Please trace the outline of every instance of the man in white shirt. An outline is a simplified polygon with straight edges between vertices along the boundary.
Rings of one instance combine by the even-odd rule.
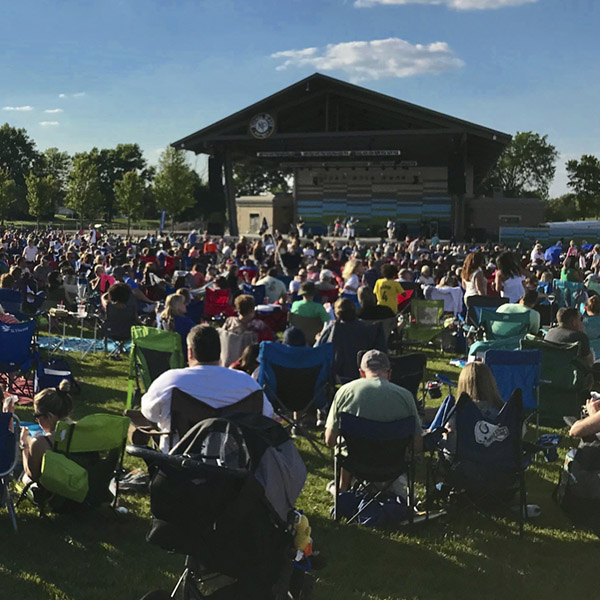
[[[28,265],[28,266],[32,266],[35,261],[37,256],[38,250],[37,246],[34,245],[34,240],[30,238],[27,245],[24,249],[22,255],[25,259]]]
[[[287,291],[285,285],[281,280],[277,279],[277,269],[270,269],[268,275],[263,277],[256,282],[256,285],[265,285],[265,293],[268,299],[268,302],[272,304],[280,299],[282,295],[285,295]]]
[[[172,369],[165,372],[154,381],[141,399],[141,411],[146,418],[155,423],[163,430],[169,431],[171,426],[171,402],[172,392],[175,388],[214,408],[222,408],[236,403],[262,387],[250,376],[244,372],[220,366],[221,343],[217,329],[207,325],[197,325],[192,328],[187,336],[188,358],[188,368]],[[273,407],[263,393],[263,415],[273,417]],[[167,436],[163,436],[164,443],[168,443]],[[163,446],[163,451],[168,451],[167,447]]]

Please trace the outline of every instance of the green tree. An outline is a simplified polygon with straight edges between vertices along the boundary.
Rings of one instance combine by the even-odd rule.
[[[568,179],[568,186],[572,191],[575,197],[579,213],[582,217],[595,216],[597,219],[600,215],[600,162],[597,157],[590,155],[582,155],[580,160],[569,160],[566,164]]]
[[[131,220],[142,212],[142,202],[145,192],[145,187],[142,177],[135,171],[130,171],[124,174],[123,178],[115,182],[115,197],[118,208],[127,216],[127,234],[129,237]]]
[[[40,217],[43,216],[53,214],[60,191],[60,185],[53,175],[48,175],[44,177],[40,177],[31,172],[26,178],[27,193],[26,198],[29,208],[29,213],[36,218],[37,223],[39,228]]]
[[[72,168],[72,159],[68,153],[61,151],[58,148],[52,147],[45,150],[41,156],[40,162],[41,166],[39,170],[41,176],[45,176],[52,175],[57,183],[59,192],[58,202],[64,202],[64,198],[66,194],[68,182],[68,178]]]
[[[236,164],[234,168],[234,182],[237,195],[258,195],[266,192],[273,193],[289,193],[290,189],[286,172],[280,169],[266,166],[260,163],[247,162]]]
[[[505,194],[512,197],[529,196],[538,196],[543,199],[548,199],[549,190],[555,175],[555,166],[558,155],[556,148],[547,141],[547,135],[542,136],[533,132],[517,132],[502,154],[494,167],[487,176],[483,185],[483,191],[489,194],[496,187],[502,188]]]
[[[147,182],[151,179],[152,171],[149,167],[138,144],[120,144],[111,149],[99,149],[95,147],[87,152],[75,156],[82,157],[95,164],[98,172],[100,190],[102,197],[102,204],[101,209],[107,221],[112,221],[115,208],[115,183],[123,178],[125,173],[135,170],[140,174],[143,180]]]
[[[66,200],[67,206],[77,212],[82,227],[85,219],[92,217],[100,211],[102,202],[102,196],[100,190],[100,183],[96,165],[84,156],[78,156],[76,155],[73,162],[73,168],[68,181],[68,186]]]
[[[549,199],[546,204],[546,221],[565,221],[573,218],[577,216],[577,207],[575,194],[569,193],[558,197]]]
[[[3,226],[9,210],[13,205],[17,198],[17,187],[8,170],[0,168],[0,218]]]
[[[187,162],[183,151],[179,151],[168,146],[159,159],[158,171],[154,181],[154,195],[157,207],[164,209],[171,218],[173,229],[176,217],[189,207],[193,206],[194,200],[192,193],[195,179],[193,172]]]

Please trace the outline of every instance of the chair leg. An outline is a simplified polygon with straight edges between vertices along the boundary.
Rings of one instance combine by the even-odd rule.
[[[338,463],[337,453],[334,452],[334,520],[337,521],[339,520],[338,509],[338,501],[340,478],[340,471]]]
[[[5,504],[11,520],[13,528],[15,533],[18,533],[18,527],[16,519],[15,507],[13,501],[11,494],[8,488],[7,481],[3,480],[4,491],[5,495]]]

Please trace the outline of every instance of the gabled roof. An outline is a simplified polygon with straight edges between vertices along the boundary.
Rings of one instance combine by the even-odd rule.
[[[316,73],[239,111],[173,143],[174,147],[187,149],[197,153],[210,151],[210,143],[223,135],[226,136],[238,127],[246,127],[249,120],[253,115],[275,109],[279,106],[287,106],[313,99],[321,94],[333,93],[378,107],[384,118],[386,111],[404,114],[411,120],[413,133],[423,130],[442,132],[447,129],[449,133],[462,133],[484,139],[503,147],[511,140],[510,135],[401,100],[378,92],[318,73]],[[328,132],[340,135],[349,132]],[[381,131],[386,128],[379,126],[376,131]],[[311,92],[311,96],[306,96],[306,92]],[[277,139],[277,131],[272,137]]]

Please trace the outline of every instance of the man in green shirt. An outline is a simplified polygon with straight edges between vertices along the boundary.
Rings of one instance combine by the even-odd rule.
[[[315,284],[310,281],[304,281],[300,287],[299,294],[303,296],[303,300],[296,301],[292,304],[291,313],[304,317],[315,318],[319,318],[323,323],[327,323],[330,319],[330,315],[320,303],[314,301],[314,299],[316,292]]]
[[[518,303],[507,303],[498,307],[497,312],[501,314],[529,313],[530,322],[529,333],[536,335],[540,329],[540,313],[534,308],[537,304],[539,295],[537,291],[533,290],[527,290]],[[501,329],[501,323],[495,326]]]
[[[325,441],[328,446],[332,447],[336,444],[338,432],[338,413],[345,413],[379,422],[388,422],[415,416],[415,424],[414,447],[416,452],[421,450],[421,423],[413,396],[409,391],[390,382],[391,368],[388,355],[378,350],[369,350],[362,357],[359,370],[361,378],[350,382],[340,387],[335,396],[326,421]],[[345,491],[349,488],[351,477],[346,471],[342,470],[340,485],[340,491]]]

